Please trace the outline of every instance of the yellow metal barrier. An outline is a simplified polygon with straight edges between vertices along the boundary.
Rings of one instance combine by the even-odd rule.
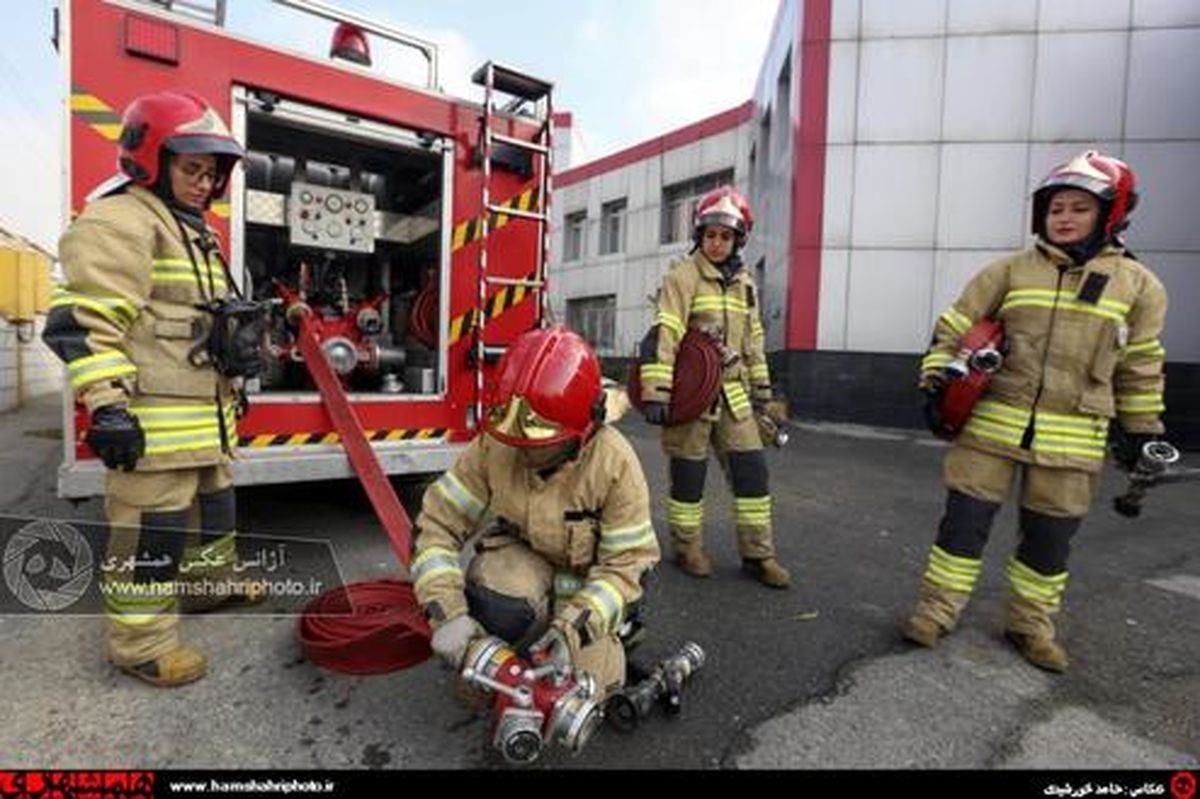
[[[47,313],[50,297],[50,263],[46,256],[34,250],[6,245],[0,245],[0,316],[11,322],[32,322],[36,315]]]

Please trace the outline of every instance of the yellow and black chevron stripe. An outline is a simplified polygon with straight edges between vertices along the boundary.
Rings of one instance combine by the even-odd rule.
[[[505,286],[499,291],[487,298],[484,312],[486,321],[491,321],[521,302],[533,293],[532,287],[523,285]],[[475,321],[475,309],[470,309],[451,321],[449,332],[450,345],[453,345],[473,328]],[[535,274],[529,274],[523,279],[531,281],[535,279]]]
[[[456,224],[453,231],[451,252],[456,251],[482,237],[482,216]],[[503,207],[527,211],[535,210],[538,197],[537,187],[532,187],[502,204]],[[494,231],[508,224],[512,217],[502,214],[492,213],[489,230]]]
[[[239,447],[260,448],[278,446],[294,446],[328,444],[340,444],[340,435],[334,431],[327,433],[263,434],[255,436],[239,438]],[[425,441],[443,439],[448,433],[448,428],[421,428],[372,431],[364,431],[368,440],[374,442],[388,442],[414,440]]]
[[[107,140],[115,142],[119,137],[121,129],[121,115],[102,100],[89,92],[84,87],[73,86],[70,101],[70,107],[73,114]]]

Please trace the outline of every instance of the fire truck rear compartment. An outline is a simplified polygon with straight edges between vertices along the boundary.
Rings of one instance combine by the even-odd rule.
[[[319,321],[322,346],[348,391],[387,394],[433,394],[443,387],[438,354],[443,327],[440,297],[443,289],[442,260],[443,153],[436,139],[373,123],[370,137],[352,135],[356,119],[344,116],[337,130],[279,115],[270,107],[247,115],[244,211],[244,264],[254,298],[274,301],[270,330],[272,358],[259,386],[262,392],[306,392],[314,390],[292,339],[301,307],[307,306]]]

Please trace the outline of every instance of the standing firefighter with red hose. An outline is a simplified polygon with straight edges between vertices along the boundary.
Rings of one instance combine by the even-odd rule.
[[[670,492],[668,520],[677,563],[685,573],[703,578],[712,574],[712,562],[702,548],[703,492],[710,446],[714,447],[730,477],[734,498],[737,543],[745,572],[768,587],[788,588],[791,575],[777,560],[772,538],[771,503],[763,444],[755,414],[771,400],[771,384],[765,353],[758,292],[738,255],[752,228],[751,209],[743,196],[729,187],[721,187],[702,197],[697,206],[693,226],[694,252],[671,268],[661,287],[655,323],[642,345],[640,376],[642,409],[648,423],[664,426],[661,442],[670,460]],[[713,381],[716,394],[695,418],[678,420],[676,410],[692,397],[672,396],[683,385],[699,386],[705,382],[703,375],[675,373],[683,339],[694,330],[714,338],[721,356],[712,368],[718,371],[719,380]]]
[[[922,362],[921,387],[936,396],[969,330],[989,318],[1003,324],[1007,353],[946,456],[944,472],[949,497],[914,610],[903,626],[906,638],[929,647],[954,627],[981,573],[983,551],[995,513],[1008,496],[1015,476],[1020,472],[1020,542],[1006,569],[1011,589],[1007,607],[1006,635],[1028,661],[1050,671],[1064,671],[1069,658],[1053,623],[1066,589],[1069,543],[1088,510],[1105,454],[1110,418],[1120,423],[1117,459],[1131,468],[1146,441],[1162,433],[1164,349],[1159,341],[1168,301],[1162,283],[1125,249],[1120,235],[1136,202],[1134,174],[1125,163],[1090,150],[1055,168],[1034,193],[1032,215],[1036,246],[996,262],[977,274],[937,323],[933,344]]]
[[[86,441],[107,467],[106,510],[110,526],[108,561],[119,565],[104,575],[108,657],[122,670],[158,686],[176,686],[204,675],[206,656],[179,641],[177,582],[181,561],[192,563],[187,579],[210,582],[211,596],[232,597],[235,508],[230,456],[236,438],[237,378],[255,373],[261,364],[255,332],[243,339],[219,313],[231,291],[230,278],[215,236],[202,217],[214,198],[222,194],[242,151],[212,107],[193,93],[171,91],[139,97],[125,110],[119,144],[120,181],[104,196],[90,203],[62,237],[59,249],[67,280],[52,300],[44,341],[66,364],[75,394],[92,415]],[[185,533],[195,512],[202,532],[197,546],[185,551]]]
[[[640,627],[637,610],[644,575],[659,561],[659,546],[650,519],[648,487],[638,459],[623,435],[605,423],[606,403],[597,357],[583,338],[561,326],[525,333],[509,348],[499,365],[497,394],[485,420],[485,430],[427,492],[416,525],[416,550],[412,565],[416,593],[434,631],[431,647],[453,668],[461,669],[469,644],[489,633],[518,649],[589,673],[602,695],[625,680],[624,644]],[[476,545],[476,554],[464,572],[458,556],[486,515],[493,518]]]

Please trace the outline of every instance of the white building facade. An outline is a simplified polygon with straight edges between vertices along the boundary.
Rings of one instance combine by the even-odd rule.
[[[748,127],[751,105],[746,104],[578,168],[556,174],[554,182],[551,284],[551,306],[556,316],[586,335],[606,358],[630,357],[651,323],[654,313],[652,300],[670,263],[690,250],[690,212],[698,195],[727,182],[747,191]]]
[[[1140,200],[1128,238],[1129,247],[1164,281],[1172,298],[1164,339],[1168,354],[1167,426],[1174,437],[1200,445],[1200,225],[1194,223],[1200,196],[1200,2],[1178,0],[783,0],[745,119],[735,131],[734,182],[750,194],[758,222],[745,258],[765,290],[765,317],[774,375],[799,416],[895,425],[920,424],[913,392],[917,362],[938,315],[952,302],[969,277],[992,260],[1030,244],[1029,197],[1053,164],[1092,146],[1129,161],[1139,177]],[[648,315],[635,313],[635,293],[652,294],[663,266],[648,252],[630,249],[621,257],[563,260],[563,235],[555,236],[555,306],[569,308],[572,297],[617,294],[613,354],[627,354],[648,323]],[[654,174],[653,167],[596,169],[603,161],[565,173],[572,181],[555,199],[560,235],[574,206],[599,223],[605,203],[627,185],[646,201],[689,174]],[[702,177],[711,165],[695,162],[691,177]],[[646,220],[656,211],[638,206]]]

